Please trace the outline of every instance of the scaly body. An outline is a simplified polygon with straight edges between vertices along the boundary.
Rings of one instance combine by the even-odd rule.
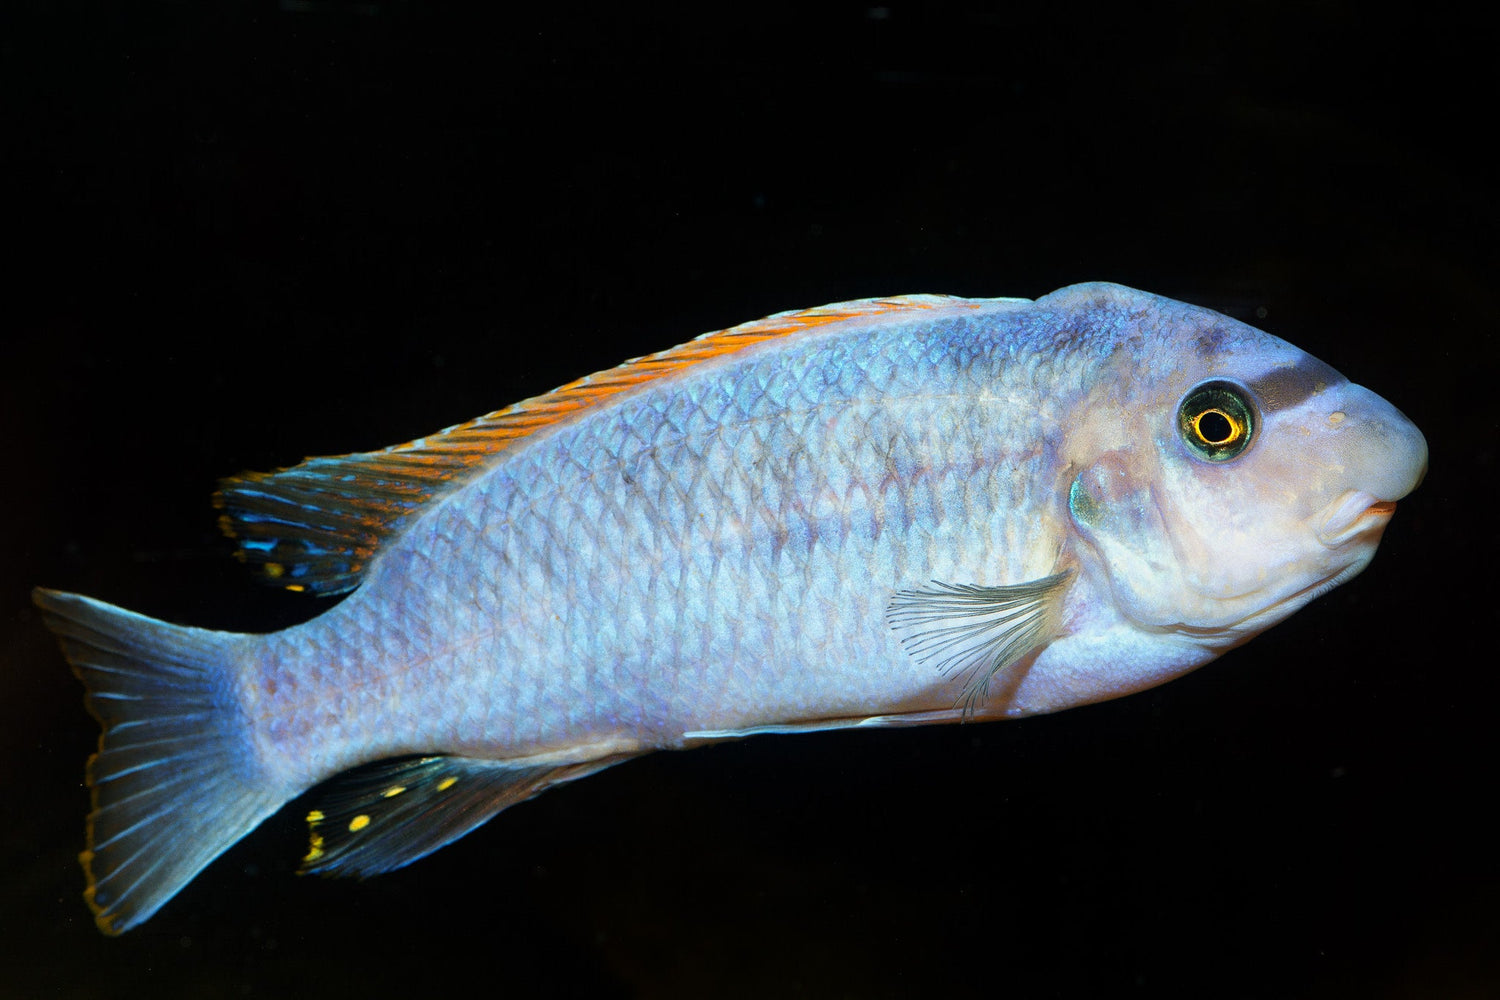
[[[1397,498],[1413,487],[1426,464],[1421,436],[1388,404],[1281,341],[1214,313],[1112,286],[1075,286],[1036,302],[915,297],[844,304],[739,327],[406,446],[226,482],[222,501],[249,557],[279,583],[351,596],[308,623],[267,636],[229,636],[164,626],[70,595],[40,594],[104,721],[91,852],[92,902],[106,931],[140,921],[228,843],[307,786],[369,761],[402,758],[350,779],[347,794],[313,814],[312,870],[371,872],[398,866],[457,837],[509,803],[641,752],[766,731],[1007,716],[1065,708],[1146,688],[1210,660],[1364,566]],[[150,745],[177,747],[195,734],[176,721],[148,741],[110,735],[134,718],[108,700],[145,661],[187,663],[174,677],[207,677],[224,742],[213,761],[226,811],[215,840],[187,862],[141,873],[154,836],[138,801],[152,796]],[[120,663],[100,663],[100,635],[149,635]],[[209,765],[174,749],[165,760],[182,772]]]
[[[906,315],[857,337],[809,336],[789,349],[748,350],[695,370],[678,383],[645,385],[629,406],[596,411],[508,456],[393,542],[357,592],[327,615],[266,639],[244,668],[245,697],[263,721],[267,759],[305,784],[371,756],[434,751],[514,758],[608,739],[651,747],[679,745],[687,732],[953,707],[954,681],[915,661],[881,622],[892,590],[937,579],[1016,584],[1054,572],[1064,535],[1054,525],[1066,512],[1055,413],[1077,405],[1082,386],[1115,377],[1116,355],[1071,351],[1038,366],[1007,363],[1029,331],[993,324],[1015,308],[1005,303],[934,322]]]

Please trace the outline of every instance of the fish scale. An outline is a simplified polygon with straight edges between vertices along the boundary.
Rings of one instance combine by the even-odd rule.
[[[93,763],[87,898],[103,931],[117,934],[147,918],[203,866],[290,798],[331,777],[311,814],[306,871],[367,875],[402,866],[459,837],[507,806],[641,753],[763,733],[1015,717],[1129,694],[1197,668],[1365,566],[1395,506],[1426,470],[1426,442],[1395,408],[1282,341],[1215,313],[1110,284],[1065,288],[1036,302],[912,296],[821,306],[723,330],[409,443],[226,480],[216,499],[245,559],[269,582],[345,599],[302,625],[260,637],[178,628],[75,595],[39,590],[35,597],[86,687],[105,734]]]

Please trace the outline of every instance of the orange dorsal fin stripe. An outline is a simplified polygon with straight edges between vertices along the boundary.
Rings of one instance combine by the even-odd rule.
[[[847,302],[785,313],[704,335],[669,350],[640,357],[432,435],[372,452],[308,459],[296,466],[269,473],[246,473],[223,480],[213,502],[221,509],[220,528],[241,542],[237,557],[259,568],[265,582],[301,591],[332,595],[355,588],[379,547],[425,506],[469,481],[516,443],[637,388],[715,358],[738,352],[761,343],[841,323],[979,303],[949,296],[911,295]]]
[[[595,407],[617,395],[714,358],[738,352],[759,343],[842,322],[954,305],[969,301],[951,296],[908,295],[840,303],[784,313],[703,335],[676,347],[625,361],[617,366],[579,379],[548,392],[444,430],[440,434],[384,449],[384,453],[441,448],[473,449],[473,453],[487,457],[509,446],[512,442],[559,423],[580,410]]]

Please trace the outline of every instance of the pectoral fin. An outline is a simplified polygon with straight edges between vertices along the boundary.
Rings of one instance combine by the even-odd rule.
[[[887,605],[886,618],[909,654],[922,664],[932,663],[946,676],[962,676],[966,678],[960,701],[967,717],[987,698],[992,678],[1056,638],[1060,617],[1061,599],[1073,574],[1071,569],[1036,581],[999,587],[933,582],[927,587],[898,591]]]

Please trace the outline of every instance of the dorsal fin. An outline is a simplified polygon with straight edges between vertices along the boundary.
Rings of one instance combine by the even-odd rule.
[[[643,356],[438,433],[373,452],[307,459],[298,465],[271,473],[246,473],[223,480],[213,502],[224,511],[219,523],[224,533],[240,540],[239,558],[260,568],[264,581],[298,591],[335,595],[354,588],[379,547],[425,505],[467,482],[513,444],[638,387],[704,362],[767,341],[843,322],[945,307],[980,305],[979,301],[939,295],[909,295],[854,301],[789,312],[704,335],[669,350]]]

